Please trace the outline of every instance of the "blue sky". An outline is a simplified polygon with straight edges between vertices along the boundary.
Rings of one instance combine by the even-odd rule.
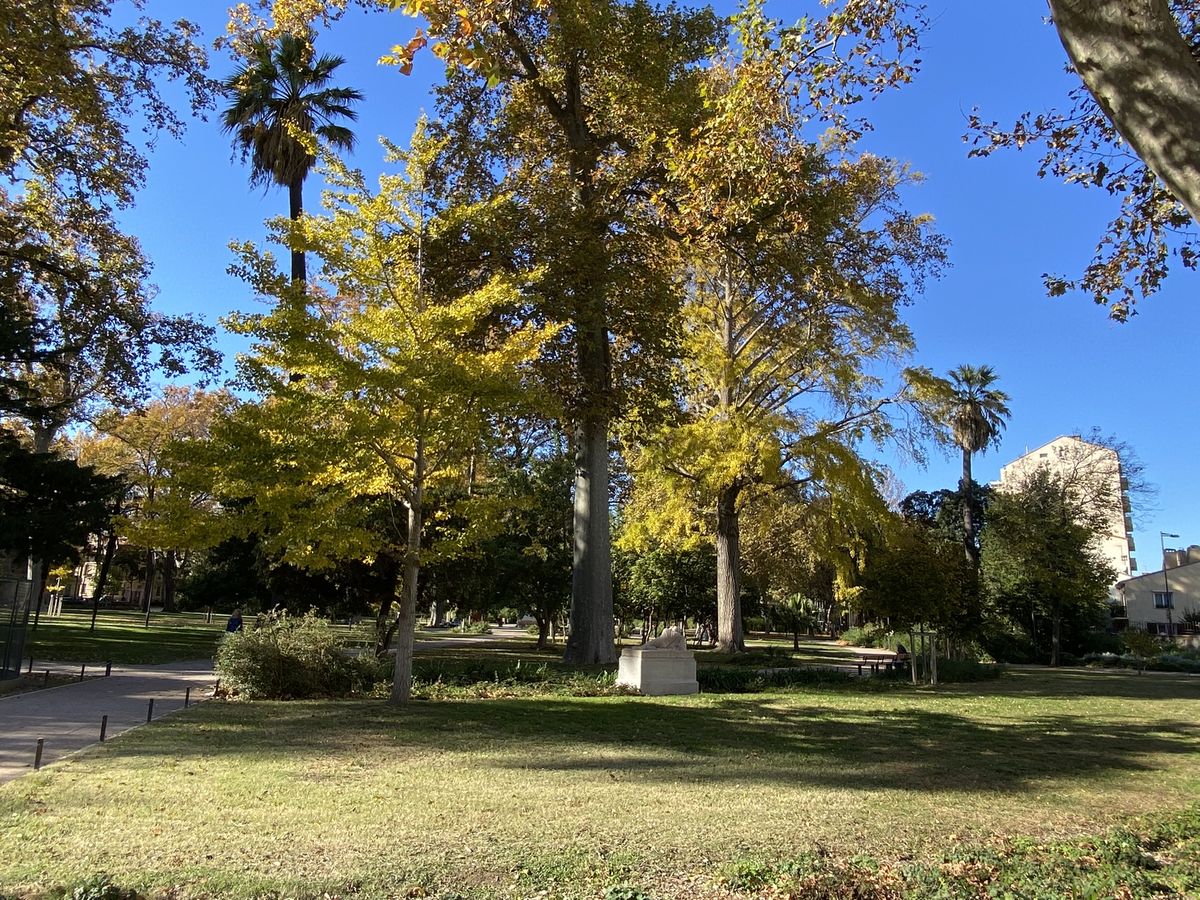
[[[1042,110],[1065,102],[1064,52],[1045,16],[1044,0],[1009,0],[983,3],[943,0],[930,4],[931,26],[923,41],[923,67],[914,84],[874,102],[869,111],[876,130],[863,142],[866,149],[911,162],[927,179],[908,194],[910,209],[931,213],[951,243],[951,267],[906,313],[919,347],[914,362],[942,373],[961,363],[992,365],[1011,398],[1012,416],[1000,447],[976,459],[976,479],[994,480],[1002,464],[1058,436],[1097,428],[1132,445],[1159,495],[1135,514],[1137,553],[1143,572],[1158,568],[1159,530],[1182,534],[1176,544],[1200,543],[1200,480],[1190,472],[1200,426],[1192,411],[1200,359],[1193,350],[1200,325],[1196,274],[1180,273],[1125,326],[1114,323],[1084,296],[1047,299],[1040,280],[1043,272],[1074,274],[1084,267],[1113,210],[1110,197],[1036,178],[1036,150],[971,161],[961,139],[972,107],[1003,124],[1025,110]],[[257,302],[240,282],[225,274],[231,240],[262,239],[265,218],[287,212],[285,191],[249,189],[244,165],[231,157],[229,141],[211,118],[194,124],[181,143],[162,138],[152,151],[148,185],[124,219],[153,262],[163,310],[194,313],[211,322],[233,309],[252,309]],[[355,164],[371,172],[381,160],[378,134],[405,141],[420,110],[432,107],[427,90],[440,74],[439,63],[426,55],[410,78],[375,63],[380,54],[411,36],[416,23],[402,16],[354,12],[319,39],[318,49],[347,57],[338,82],[363,90]],[[883,453],[908,490],[954,486],[960,460],[934,450],[923,468]],[[224,27],[223,3],[189,4],[188,12],[213,37]],[[799,0],[773,0],[771,14],[790,20],[812,5]],[[178,15],[177,3],[151,0],[150,12],[166,18]],[[213,73],[224,77],[234,64],[214,52]],[[319,185],[310,184],[307,200],[314,206]],[[718,0],[718,12],[732,10],[731,0]],[[224,338],[222,347],[232,352],[238,345]]]

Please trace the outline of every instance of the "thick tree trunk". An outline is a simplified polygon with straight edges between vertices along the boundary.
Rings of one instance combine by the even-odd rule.
[[[980,562],[978,549],[975,537],[975,528],[973,502],[973,481],[970,449],[962,448],[962,477],[960,481],[960,495],[962,502],[962,507],[964,531],[964,548],[968,561],[973,567],[978,568]]]
[[[605,416],[593,415],[584,419],[578,431],[576,443],[576,472],[574,498],[574,539],[570,625],[564,660],[576,666],[616,661],[611,572],[611,549],[609,500],[608,420]]]
[[[1132,149],[1200,223],[1200,122],[1200,68],[1181,32],[1167,0],[1048,0],[1053,19],[1069,58],[1093,97]]]
[[[741,488],[731,487],[719,491],[717,503],[716,555],[717,559],[718,647],[719,652],[745,652],[745,646],[740,598],[740,540],[737,501]]]
[[[538,630],[538,634],[536,648],[540,650],[547,647],[550,631],[551,620],[549,615],[542,613],[535,613],[535,618]]]
[[[303,178],[298,178],[289,184],[289,215],[294,222],[301,217],[303,212],[303,203],[302,199],[303,187]],[[306,283],[306,260],[304,251],[291,250],[291,280],[295,283]]]

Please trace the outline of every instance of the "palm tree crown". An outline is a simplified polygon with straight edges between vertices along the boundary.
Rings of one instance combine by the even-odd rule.
[[[996,444],[1010,414],[1007,404],[1009,398],[1006,393],[991,387],[998,379],[992,367],[962,365],[949,372],[953,387],[953,394],[949,406],[949,423],[955,444],[968,454],[984,451],[989,446]]]
[[[297,220],[303,212],[302,185],[317,160],[309,151],[288,129],[314,136],[339,152],[351,152],[356,141],[352,131],[337,121],[357,119],[353,105],[362,100],[362,94],[354,89],[329,86],[337,69],[344,63],[343,57],[326,55],[313,59],[310,41],[292,34],[283,34],[276,41],[255,40],[248,61],[223,83],[232,101],[221,115],[224,131],[234,134],[235,144],[250,161],[252,184],[277,184],[289,187],[290,217]],[[293,280],[304,280],[303,254],[293,251]]]
[[[945,415],[955,443],[962,450],[963,472],[960,488],[963,503],[964,545],[968,560],[976,567],[979,563],[977,536],[978,529],[973,502],[971,455],[996,444],[1010,414],[1007,394],[992,387],[998,378],[991,367],[962,365],[949,372],[952,388]]]

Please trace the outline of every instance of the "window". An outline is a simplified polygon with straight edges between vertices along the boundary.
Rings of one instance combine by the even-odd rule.
[[[1154,602],[1155,608],[1173,608],[1173,592],[1169,591],[1156,591],[1154,594]]]

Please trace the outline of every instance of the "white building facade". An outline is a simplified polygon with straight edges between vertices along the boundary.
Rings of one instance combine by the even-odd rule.
[[[1130,578],[1120,584],[1119,589],[1129,628],[1145,630],[1153,634],[1178,636],[1195,633],[1200,625],[1200,546],[1193,545],[1185,551],[1167,551],[1164,569]]]
[[[1039,469],[1045,469],[1062,480],[1078,501],[1097,513],[1104,524],[1095,549],[1117,573],[1117,582],[1110,593],[1113,600],[1119,600],[1117,585],[1138,570],[1134,555],[1133,525],[1127,483],[1122,475],[1119,454],[1111,448],[1087,441],[1076,435],[1066,435],[1028,452],[1002,468],[995,487],[1000,490],[1020,490],[1028,479]]]

